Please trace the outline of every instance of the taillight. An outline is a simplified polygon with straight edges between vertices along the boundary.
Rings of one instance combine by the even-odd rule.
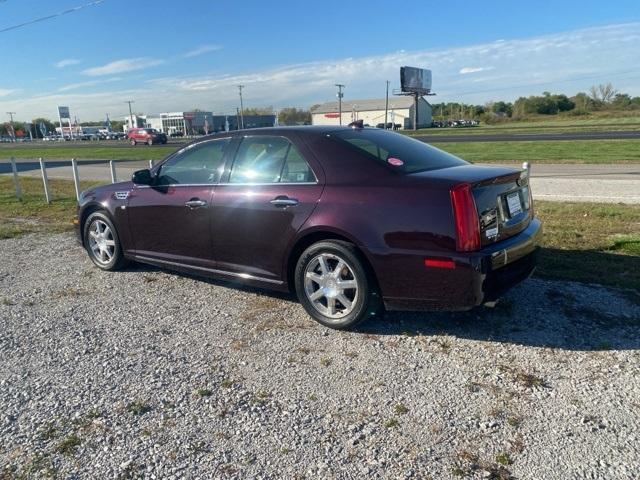
[[[459,251],[473,251],[480,248],[480,233],[478,216],[474,199],[471,190],[471,186],[465,183],[455,186],[450,192],[456,228],[456,249]]]

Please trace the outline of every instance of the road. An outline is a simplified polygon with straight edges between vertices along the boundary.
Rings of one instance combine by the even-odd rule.
[[[640,204],[640,164],[595,165],[577,164],[541,164],[532,166],[532,185],[534,198],[546,200]],[[112,181],[108,162],[97,160],[79,161],[79,175],[82,180]],[[48,161],[46,165],[49,178],[73,179],[70,161]],[[117,181],[129,179],[134,171],[148,167],[148,163],[143,161],[116,162]],[[17,160],[20,175],[40,177],[39,163],[31,160]],[[10,164],[5,161],[0,161],[0,174],[7,174],[11,172]],[[508,165],[517,168],[521,165]]]

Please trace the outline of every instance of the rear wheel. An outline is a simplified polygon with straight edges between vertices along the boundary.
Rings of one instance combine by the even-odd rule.
[[[84,225],[84,244],[90,258],[96,266],[104,270],[112,271],[120,269],[126,266],[127,262],[123,255],[117,232],[113,224],[106,214],[102,212],[93,212],[87,219]]]
[[[130,142],[130,143],[132,146],[136,146],[137,143],[135,139],[131,139]]]
[[[380,297],[377,288],[375,278],[370,274],[355,247],[347,242],[330,240],[318,242],[305,250],[298,260],[295,272],[295,284],[299,300],[305,309],[316,321],[330,328],[339,329],[351,328],[365,319],[375,316],[381,309]]]
[[[147,141],[147,145],[150,146],[154,145],[153,144],[153,140],[152,139],[148,139]]]

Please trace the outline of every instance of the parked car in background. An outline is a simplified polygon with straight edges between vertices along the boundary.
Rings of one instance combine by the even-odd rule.
[[[128,131],[127,137],[132,145],[136,145],[139,143],[150,145],[157,144],[167,144],[167,136],[163,133],[155,129],[149,128],[135,128]]]
[[[78,237],[93,262],[103,270],[117,270],[130,260],[256,286],[295,292],[307,312],[317,321],[332,328],[348,328],[387,309],[414,310],[464,310],[492,301],[532,273],[542,232],[540,221],[534,217],[528,172],[506,167],[475,165],[405,135],[374,128],[327,127],[311,126],[237,131],[208,136],[186,145],[149,170],[138,170],[130,181],[93,188],[82,193],[75,221]]]

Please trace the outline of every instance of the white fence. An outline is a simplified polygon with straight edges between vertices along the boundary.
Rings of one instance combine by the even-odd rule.
[[[46,161],[42,158],[38,159],[40,168],[45,200],[48,205],[53,200],[48,178]],[[23,197],[20,181],[17,161],[12,157],[10,161],[16,197],[21,201]],[[75,196],[79,202],[81,192],[80,181],[81,181],[78,168],[78,161],[71,158],[70,163],[75,190]],[[102,162],[106,165],[108,163],[111,181],[113,183],[118,182],[117,171],[117,165],[132,162],[139,162],[139,160],[123,160],[117,161],[111,160]],[[149,168],[153,168],[154,160],[148,160]],[[55,163],[61,163],[57,159]],[[55,168],[60,168],[58,164]],[[97,162],[91,162],[92,165]]]

